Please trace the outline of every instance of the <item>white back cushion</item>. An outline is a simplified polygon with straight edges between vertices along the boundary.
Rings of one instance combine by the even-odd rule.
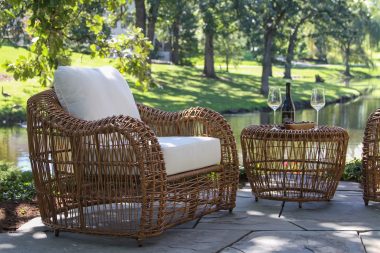
[[[115,69],[111,67],[89,68],[77,67],[61,66],[55,71],[54,82],[54,88],[59,101],[64,109],[69,112],[72,116],[86,120],[98,120],[107,117],[117,115],[126,115],[141,120],[134,98],[127,83],[120,73]]]

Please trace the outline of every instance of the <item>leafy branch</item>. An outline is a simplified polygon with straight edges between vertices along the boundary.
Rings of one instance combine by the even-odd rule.
[[[94,39],[91,44],[87,45],[93,57],[98,56],[105,58],[116,56],[115,66],[123,75],[133,75],[136,79],[136,85],[145,90],[153,85],[153,81],[148,61],[148,57],[152,47],[150,43],[142,34],[140,30],[136,29],[126,31],[127,35],[121,35],[110,40],[109,35],[103,32],[103,28],[110,25],[105,17],[106,10],[103,8],[97,11],[102,13],[93,13],[95,8],[88,8],[100,1],[92,0],[83,0],[79,1],[63,0],[39,1],[35,0],[29,6],[28,12],[30,16],[27,27],[28,34],[33,38],[30,47],[30,52],[27,57],[21,56],[13,63],[7,63],[7,71],[12,73],[15,79],[24,81],[31,78],[38,77],[39,81],[43,86],[47,86],[52,80],[55,69],[61,65],[70,65],[72,50],[70,46],[79,39],[77,36],[72,36],[72,31],[84,20],[89,32]],[[123,4],[122,1],[117,1],[103,0],[100,6],[108,6],[107,11],[111,13],[117,9]],[[23,4],[25,0],[15,0],[17,6]]]

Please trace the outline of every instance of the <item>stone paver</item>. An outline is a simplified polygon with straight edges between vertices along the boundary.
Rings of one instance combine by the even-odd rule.
[[[254,231],[279,230],[285,231],[292,230],[302,230],[302,229],[283,219],[278,217],[278,213],[273,214],[269,215],[261,211],[252,210],[248,210],[244,212],[234,212],[231,214],[225,214],[222,212],[211,214],[202,218],[195,229],[202,229],[223,230],[227,228],[230,230],[240,230],[242,229]]]
[[[109,253],[124,252],[148,253],[155,252],[159,253],[162,252],[175,253],[202,252],[207,253],[220,251],[227,245],[231,244],[250,232],[246,230],[236,230],[232,231],[226,230],[212,230],[192,229],[170,229],[158,237],[151,238],[143,242],[144,246],[139,249],[135,240],[126,238],[120,238],[100,236],[95,236],[61,232],[57,239],[52,232],[45,228],[38,226],[39,227],[35,230],[29,228],[18,233],[0,234],[0,252],[15,253],[29,253],[52,252],[62,253],[65,252],[98,253],[105,252]]]
[[[244,253],[268,253],[272,252],[293,253],[365,253],[365,252],[360,239],[356,232],[321,232],[309,231],[303,232],[297,231],[291,232],[277,231],[275,232],[254,232],[245,237],[238,242],[220,252],[223,253],[233,253],[237,252]]]
[[[339,191],[348,191],[346,190],[353,191],[360,191],[361,193],[362,189],[360,188],[360,184],[355,182],[340,182],[337,189]]]
[[[41,222],[40,218],[33,219],[23,226],[15,233],[0,233],[0,252],[18,253],[61,252],[89,252],[93,253],[140,252],[214,252],[233,253],[300,252],[324,252],[364,252],[364,245],[367,253],[380,252],[380,203],[370,202],[369,206],[365,207],[362,198],[362,193],[358,184],[341,182],[334,198],[329,202],[318,202],[304,203],[302,209],[298,208],[298,203],[287,202],[282,216],[278,217],[282,202],[262,199],[255,203],[249,185],[238,191],[237,206],[232,214],[227,211],[222,211],[210,214],[199,220],[189,222],[168,230],[160,236],[145,240],[143,248],[138,248],[136,241],[132,239],[85,235],[63,232],[56,238]]]
[[[367,253],[379,253],[380,251],[380,231],[371,231],[367,232],[363,232],[359,234],[365,247]]]
[[[305,203],[302,209],[299,209],[297,205],[293,203],[286,204],[283,214],[284,218],[308,230],[353,230],[357,231],[374,230],[380,229],[380,203],[375,203],[371,202],[370,206],[365,207],[361,197],[350,196],[344,201],[334,199],[329,202],[321,202]]]

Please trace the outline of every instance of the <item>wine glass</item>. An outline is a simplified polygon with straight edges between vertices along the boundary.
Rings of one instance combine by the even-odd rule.
[[[316,127],[314,128],[318,129],[318,125],[319,111],[321,109],[325,106],[325,92],[323,88],[314,88],[312,91],[310,103],[312,107],[316,110],[317,114]]]
[[[269,91],[268,96],[267,102],[269,107],[271,107],[274,112],[274,127],[271,129],[276,130],[277,130],[276,123],[276,111],[281,105],[282,104],[281,91],[279,87],[270,87]]]

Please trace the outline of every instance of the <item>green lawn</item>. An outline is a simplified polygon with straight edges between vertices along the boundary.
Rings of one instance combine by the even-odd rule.
[[[180,110],[192,106],[205,106],[220,112],[239,109],[256,110],[267,108],[266,99],[260,93],[260,86],[261,66],[257,62],[243,61],[241,65],[236,68],[232,66],[227,74],[219,62],[215,65],[219,79],[210,79],[203,77],[200,66],[192,67],[153,64],[152,68],[154,78],[162,87],[153,89],[147,92],[143,92],[133,86],[130,81],[135,98],[139,102],[162,109],[172,111]],[[309,65],[307,66],[297,66],[293,71],[293,78],[292,96],[295,101],[308,101],[312,87],[316,85],[314,79],[316,74],[321,75],[327,82],[323,84],[326,89],[327,100],[333,100],[343,96],[359,95],[368,85],[357,85],[353,88],[346,87],[341,80],[342,65]],[[0,103],[0,120],[12,120],[9,115],[17,115],[17,120],[23,117],[25,112],[23,109],[15,109],[15,105],[20,105],[24,108],[27,98],[31,95],[45,88],[39,86],[36,80],[30,80],[25,83],[4,78],[5,71],[4,62],[13,61],[20,55],[29,53],[24,49],[4,46],[0,49],[0,73],[3,77],[0,82],[5,92],[10,94],[11,98],[1,98]],[[81,66],[99,66],[113,64],[111,59],[92,59],[89,55],[73,54],[72,65]],[[351,69],[356,77],[378,76],[380,71],[376,69],[370,69],[358,66]],[[274,77],[270,79],[270,84],[284,87],[285,82],[282,78],[283,74],[283,66],[274,66],[273,71]]]

